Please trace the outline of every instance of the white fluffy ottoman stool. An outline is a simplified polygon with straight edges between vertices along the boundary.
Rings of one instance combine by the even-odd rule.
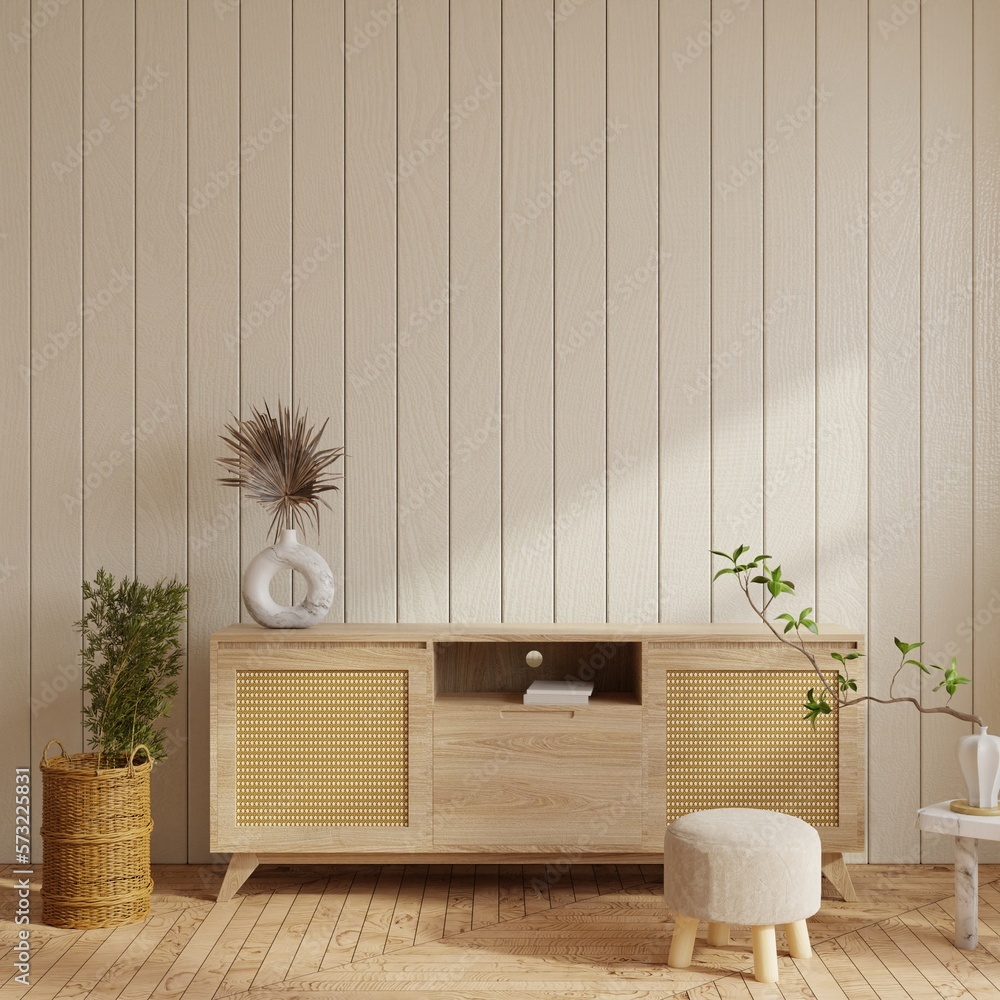
[[[684,815],[667,828],[664,845],[664,900],[676,918],[667,964],[681,969],[690,966],[699,920],[708,921],[708,944],[728,945],[730,924],[749,925],[752,930],[755,979],[761,982],[778,982],[775,925],[784,924],[790,953],[795,959],[812,957],[805,919],[818,911],[821,904],[821,842],[816,830],[801,820],[785,814],[753,809],[715,809]]]

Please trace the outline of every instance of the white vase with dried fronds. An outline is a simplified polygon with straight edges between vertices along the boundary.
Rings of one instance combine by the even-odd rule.
[[[319,530],[319,504],[329,507],[323,493],[339,488],[334,481],[342,476],[328,471],[328,467],[343,455],[343,447],[321,449],[318,444],[328,422],[317,431],[307,425],[307,414],[296,411],[294,415],[279,403],[276,417],[265,404],[263,412],[251,407],[252,417],[232,422],[221,437],[234,453],[217,461],[233,474],[219,479],[223,484],[243,489],[272,516],[271,526],[276,542],[255,557],[244,572],[242,595],[247,610],[256,623],[269,628],[306,628],[323,620],[330,611],[336,583],[328,565],[319,553],[298,541],[296,528],[304,530],[309,523]],[[307,593],[301,602],[294,606],[279,605],[270,594],[270,582],[283,568],[300,572],[307,582]]]

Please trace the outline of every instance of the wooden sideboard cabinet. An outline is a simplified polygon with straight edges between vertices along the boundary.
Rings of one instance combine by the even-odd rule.
[[[233,625],[214,634],[211,641],[211,848],[233,854],[218,899],[230,899],[259,863],[537,862],[642,863],[661,857],[665,825],[686,812],[726,805],[789,811],[816,826],[823,842],[825,871],[845,896],[853,894],[841,855],[865,848],[864,773],[865,715],[862,709],[833,714],[814,729],[802,720],[805,690],[819,683],[804,656],[778,642],[762,625],[399,625],[322,625],[306,630],[268,630],[255,625]],[[535,678],[593,680],[595,692],[586,706],[525,706],[521,694]],[[829,625],[805,641],[836,678],[829,652],[863,652],[863,635]],[[540,668],[527,667],[524,656],[533,649],[543,653]],[[864,659],[852,671],[864,692]]]

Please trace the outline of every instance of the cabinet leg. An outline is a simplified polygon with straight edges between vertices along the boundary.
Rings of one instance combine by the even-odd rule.
[[[843,854],[837,853],[823,853],[821,862],[823,875],[829,880],[845,902],[857,902],[857,896],[847,867],[844,861]]]
[[[258,866],[258,859],[256,854],[246,853],[237,853],[232,855],[224,878],[217,896],[217,902],[229,902]]]

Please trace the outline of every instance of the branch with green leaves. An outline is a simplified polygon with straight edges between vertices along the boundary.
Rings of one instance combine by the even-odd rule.
[[[859,695],[857,682],[850,674],[851,663],[863,655],[857,652],[830,652],[830,656],[836,665],[836,680],[832,680],[819,664],[816,655],[804,641],[803,630],[818,635],[818,627],[809,606],[797,614],[785,612],[769,618],[768,611],[773,602],[785,594],[795,595],[794,583],[783,576],[780,564],[772,567],[767,563],[772,557],[764,553],[748,559],[749,546],[741,545],[731,553],[715,550],[710,551],[728,563],[715,573],[713,582],[723,576],[733,575],[754,613],[778,640],[801,653],[810,663],[819,681],[819,686],[808,689],[804,706],[807,714],[803,718],[815,726],[818,719],[840,709],[867,701],[879,704],[912,704],[921,714],[943,714],[981,726],[983,722],[978,715],[961,711],[949,704],[927,707],[915,696],[895,694],[895,686],[904,667],[913,666],[923,674],[940,676],[933,692],[946,691],[949,702],[960,686],[970,684],[969,679],[959,675],[954,656],[947,667],[910,657],[923,643],[907,643],[895,637],[895,644],[900,654],[900,662],[891,680],[888,697],[883,698],[868,694]],[[761,601],[756,601],[752,589],[757,584],[763,588]]]

